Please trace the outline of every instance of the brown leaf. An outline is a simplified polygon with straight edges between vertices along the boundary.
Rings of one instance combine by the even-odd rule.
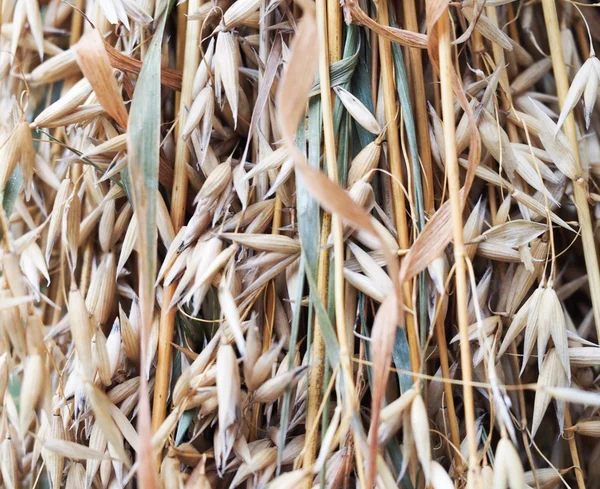
[[[403,323],[403,318],[398,317],[397,297],[394,293],[390,293],[380,307],[375,317],[371,337],[371,349],[373,361],[373,378],[371,416],[371,421],[369,435],[369,473],[374,474],[378,452],[378,433],[382,402],[385,392],[390,371],[389,366],[391,361],[396,329],[399,323]]]
[[[450,205],[450,201],[446,201],[436,212],[426,225],[413,244],[403,260],[400,271],[400,281],[403,282],[410,280],[426,268],[433,260],[437,258],[448,245],[452,239],[452,226]]]
[[[127,127],[128,116],[122,96],[113,72],[102,36],[97,29],[93,29],[82,37],[78,43],[73,47],[74,54],[78,64],[84,75],[88,79],[94,90],[99,101],[108,114],[112,116],[119,125],[123,128]]]

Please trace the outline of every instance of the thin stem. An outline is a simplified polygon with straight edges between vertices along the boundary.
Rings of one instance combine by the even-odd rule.
[[[310,372],[309,394],[306,418],[307,434],[305,442],[303,462],[305,468],[312,466],[315,460],[319,439],[320,407],[322,405],[325,376],[326,348],[317,318],[315,318],[311,351],[311,362],[314,366]],[[330,257],[327,241],[331,232],[332,224],[332,216],[328,214],[323,214],[320,236],[320,249],[318,262],[317,283],[320,300],[326,305],[328,301],[329,283]],[[330,65],[342,57],[342,46],[341,11],[339,2],[335,0],[327,0],[327,6],[328,61]],[[328,167],[335,164],[337,174],[337,161],[330,164],[327,158]],[[338,181],[337,176],[334,181]]]
[[[310,369],[310,378],[306,419],[307,431],[310,430],[306,438],[305,443],[303,462],[305,468],[312,466],[315,460],[318,442],[318,428],[311,428],[319,423],[318,411],[322,401],[325,357],[326,352],[323,338],[317,317],[314,322],[313,338],[311,352],[311,362],[314,366]],[[331,215],[325,213],[322,218],[320,249],[318,265],[317,284],[321,301],[326,305],[328,296],[329,276],[329,248],[326,244],[331,230]]]
[[[152,416],[152,425],[153,431],[157,430],[165,419],[172,358],[172,349],[171,344],[174,332],[176,308],[168,308],[179,281],[175,281],[164,289],[159,330],[158,355],[155,382]],[[187,27],[185,41],[185,54],[178,124],[181,130],[185,124],[188,109],[192,103],[192,90],[194,77],[200,60],[199,46],[201,31],[201,22],[197,20],[191,20]],[[177,137],[171,206],[171,217],[175,231],[179,231],[184,222],[187,197],[188,178],[186,169],[189,152],[186,142]],[[200,0],[188,0],[188,15],[196,11],[200,5]]]
[[[581,175],[578,179],[573,182],[573,193],[580,223],[585,262],[588,273],[589,286],[597,333],[600,338],[600,273],[593,229],[587,198],[586,183],[583,176],[579,151],[579,140],[574,116],[572,111],[565,120],[564,127],[576,162],[579,166],[577,173]],[[569,88],[567,70],[563,55],[559,24],[554,0],[542,0],[542,4],[547,31],[557,93],[560,105],[562,108]]]
[[[336,329],[340,351],[340,359],[344,389],[343,398],[343,405],[349,420],[356,411],[356,398],[353,380],[345,317],[344,276],[344,241],[342,220],[339,215],[334,214],[331,221],[334,246],[334,286]],[[317,25],[320,49],[319,54],[319,73],[321,88],[321,98],[323,118],[325,157],[329,179],[338,183],[337,155],[334,130],[332,95],[329,68],[329,50],[327,20],[326,0],[317,0]],[[358,449],[355,453],[361,487],[365,487],[362,462]]]
[[[436,332],[442,375],[444,379],[451,379],[448,355],[447,342],[444,323],[446,318],[440,314],[436,321]],[[452,385],[445,382],[443,387],[448,411],[448,418],[450,426],[451,436],[451,440],[454,446],[460,447],[460,434],[452,390]],[[451,450],[455,470],[460,477],[463,471],[463,464],[460,455],[453,450]],[[447,297],[440,297],[439,300],[448,300]]]
[[[327,0],[328,39],[329,55],[329,62],[332,64],[341,59],[343,50],[342,11],[340,2],[337,0]]]
[[[184,3],[180,3],[177,7],[177,32],[176,55],[176,69],[181,72],[183,72],[185,54],[187,23],[187,5]],[[181,101],[181,92],[176,92],[175,97],[175,107],[180,107]],[[179,129],[181,127],[178,123],[175,128],[175,138],[178,139]]]
[[[392,51],[390,41],[379,35],[379,49],[385,118],[387,127],[388,159],[391,173],[395,180],[401,182],[403,181],[403,171],[401,165],[401,154],[396,103],[396,88],[394,80]],[[409,240],[406,213],[406,206],[403,193],[399,185],[391,184],[394,209],[394,220],[397,231],[400,248],[405,249],[409,248]],[[406,322],[407,335],[411,357],[411,367],[414,372],[419,371],[421,364],[419,344],[414,315],[407,313]],[[389,25],[389,16],[387,0],[378,5],[377,20],[382,25]],[[404,299],[406,304],[412,304],[411,282],[406,282],[403,286]]]
[[[407,48],[409,61],[410,73],[409,83],[410,83],[416,118],[419,156],[423,170],[424,180],[423,190],[424,196],[425,212],[429,214],[433,213],[434,209],[434,195],[432,159],[429,136],[429,127],[422,58],[422,50],[415,48]],[[409,31],[419,32],[415,0],[403,0],[402,3],[404,13],[405,27]]]
[[[473,398],[473,390],[470,384],[472,380],[472,363],[470,345],[468,334],[467,285],[466,277],[465,250],[463,234],[463,226],[456,141],[454,111],[454,97],[452,85],[453,71],[448,11],[444,10],[437,24],[439,40],[438,45],[440,64],[441,95],[446,163],[453,230],[455,266],[456,294],[460,347],[462,376],[464,381],[463,390],[465,417],[465,425],[469,457],[469,472],[473,473],[478,466],[477,442],[475,430],[475,412]]]
[[[583,472],[581,466],[576,443],[575,434],[569,436],[568,439],[569,448],[571,453],[573,465],[575,469],[576,478],[579,489],[584,489],[586,488]],[[569,430],[573,426],[570,411],[567,404],[565,407],[565,430]]]

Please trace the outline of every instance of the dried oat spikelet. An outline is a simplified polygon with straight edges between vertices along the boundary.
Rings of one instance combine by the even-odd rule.
[[[337,85],[334,90],[340,100],[350,115],[365,129],[373,134],[379,135],[382,131],[381,127],[373,115],[360,100],[342,87]]]
[[[125,314],[125,313],[119,304],[119,316],[123,345],[126,356],[132,361],[139,364],[139,357],[140,353],[139,346],[139,315],[135,312],[139,312],[138,300],[134,299],[135,307],[133,304],[132,306],[129,319]]]
[[[117,276],[120,275],[133,251],[137,241],[137,219],[134,214],[130,221],[126,231],[124,239],[122,243],[118,262],[116,270]],[[163,264],[168,263],[166,259]],[[161,275],[159,272],[159,278]]]
[[[89,448],[103,454],[106,449],[107,443],[106,439],[99,424],[97,423],[93,423],[91,429],[89,437]],[[100,466],[100,459],[87,459],[85,472],[86,488],[90,488]]]
[[[237,126],[238,121],[239,95],[239,68],[241,64],[241,59],[239,51],[238,43],[233,33],[227,30],[226,26],[222,25],[217,35],[215,54],[216,63],[214,67],[215,83],[215,89],[217,100],[221,106],[223,106],[222,91],[224,91],[233,116],[234,130]]]
[[[93,91],[89,82],[86,78],[82,78],[66,93],[57,101],[42,111],[33,121],[32,127],[47,127],[51,125],[57,120],[71,113],[85,102]]]
[[[292,471],[283,473],[277,477],[272,480],[266,487],[266,489],[288,489],[291,487],[302,487],[306,482],[310,482],[309,478],[313,475],[310,472],[304,469],[300,469]]]
[[[204,56],[199,65],[194,78],[192,92],[192,97],[195,99],[203,88],[205,87],[209,79],[209,69],[213,71],[212,62],[215,50],[215,41],[212,37],[208,46],[204,52]],[[208,4],[204,4],[209,6]]]
[[[347,186],[350,188],[359,180],[364,178],[368,182],[370,182],[374,174],[373,170],[378,166],[381,152],[382,139],[380,135],[376,140],[370,143],[363,148],[352,161],[349,168],[347,182]]]
[[[242,24],[247,19],[251,17],[259,8],[261,3],[260,0],[240,0],[233,3],[233,4],[225,13],[223,17],[223,22],[226,27],[230,29]]]
[[[6,334],[13,348],[13,354],[23,360],[26,356],[27,350],[25,331],[20,316],[19,307],[7,307],[0,310],[0,318],[2,329]],[[0,292],[0,301],[9,301],[13,298],[9,289],[2,289]],[[6,273],[6,268],[4,268],[4,272]]]
[[[33,339],[31,331],[28,328],[28,355],[25,362],[20,400],[19,427],[21,435],[24,437],[35,415],[35,411],[44,393],[47,377],[47,373],[43,351],[43,345],[37,344],[40,342]]]
[[[195,202],[199,205],[204,199],[217,200],[229,185],[232,178],[232,168],[229,160],[220,164],[211,172],[200,191],[196,197]],[[188,228],[191,227],[191,223],[188,223]]]
[[[262,159],[251,169],[246,174],[245,178],[249,180],[253,178],[257,175],[266,171],[273,170],[280,168],[286,161],[290,160],[290,155],[287,146],[283,146],[274,151],[267,149],[268,155]]]
[[[536,487],[536,480],[539,484],[540,489],[550,489],[560,483],[561,479],[561,475],[566,472],[563,470],[558,470],[552,466],[548,468],[536,469],[535,472],[531,471],[525,472],[525,481],[528,487]]]
[[[583,94],[584,108],[584,112],[586,127],[588,130],[591,122],[591,117],[597,96],[598,88],[600,81],[600,62],[592,49],[589,57],[574,77],[564,102],[555,131],[555,135],[559,132],[567,117],[576,105]]]
[[[558,387],[563,388],[568,386],[568,380],[561,364],[560,359],[555,349],[551,349],[548,353],[545,358],[540,371],[540,375],[537,381],[539,388],[536,392],[531,433],[531,436],[534,437],[541,424],[544,415],[547,409],[551,399],[550,395],[545,391],[545,387]],[[556,413],[561,433],[563,428],[565,403],[562,401],[556,401]]]
[[[307,370],[307,366],[299,366],[292,370],[282,373],[264,382],[254,393],[252,397],[252,402],[257,403],[265,403],[269,404],[274,402],[282,396],[287,388],[295,386],[297,383]]]
[[[19,471],[17,452],[13,440],[9,437],[7,437],[0,446],[0,466],[3,482],[6,488],[7,489],[21,489],[21,478]]]
[[[107,340],[101,328],[98,327],[92,340],[92,352],[94,364],[100,380],[105,386],[109,386],[111,383],[112,374],[109,356],[107,348]]]
[[[73,51],[69,49],[48,59],[34,68],[29,74],[25,75],[25,79],[33,86],[38,86],[44,84],[49,84],[80,73]]]
[[[48,229],[48,234],[46,244],[45,256],[46,262],[49,262],[55,242],[61,230],[62,221],[70,187],[70,179],[66,178],[61,182],[54,201],[53,208]]]
[[[560,171],[568,178],[574,181],[578,180],[581,176],[582,171],[578,161],[576,161],[575,156],[566,135],[562,131],[557,130],[557,126],[553,121],[530,97],[523,101],[524,108],[528,113],[534,117],[527,121],[528,129],[535,130],[544,148],[549,154],[552,161]]]
[[[378,433],[380,446],[384,444],[401,428],[403,419],[403,413],[408,410],[417,394],[416,390],[412,388],[408,390],[397,399],[386,406],[382,409],[380,415],[381,425]]]
[[[452,480],[444,468],[436,461],[432,461],[430,465],[431,480],[431,484],[434,489],[454,489],[454,484]]]
[[[85,380],[85,390],[91,407],[95,417],[95,421],[100,427],[107,440],[111,445],[118,457],[127,467],[131,467],[131,463],[127,454],[123,446],[123,436],[116,424],[110,413],[112,404],[106,394],[98,389],[92,382]]]
[[[71,333],[79,359],[84,369],[85,374],[91,379],[94,371],[92,358],[92,350],[91,345],[93,333],[89,313],[80,291],[77,287],[74,280],[72,280],[68,303],[69,305],[69,322]]]
[[[72,270],[76,270],[77,262],[78,250],[80,242],[81,201],[78,192],[78,187],[73,185],[71,188],[71,195],[65,206],[65,215],[63,219],[63,225],[62,234],[64,246],[69,252],[70,264]]]
[[[71,464],[68,471],[65,485],[65,489],[78,489],[90,487],[86,485],[85,469],[81,463],[76,462]]]
[[[40,296],[40,289],[41,285],[40,280],[40,274],[44,277],[49,285],[50,279],[45,259],[38,245],[35,241],[30,241],[21,252],[19,263],[21,269],[30,287],[33,291],[36,298]]]
[[[277,447],[272,447],[270,448],[265,448],[253,455],[249,461],[241,464],[236,473],[231,483],[231,487],[236,487],[253,475],[262,471],[277,461]]]
[[[246,172],[243,165],[239,164],[234,168],[232,173],[233,177],[233,184],[237,195],[242,205],[242,209],[246,209],[248,204],[249,195],[250,189],[250,185],[248,180],[246,177]],[[281,171],[279,175],[283,174]],[[272,189],[269,192],[270,195]]]
[[[221,233],[219,237],[230,240],[240,244],[248,248],[256,250],[286,254],[294,254],[299,253],[301,249],[299,241],[293,239],[283,235],[271,235],[242,233]]]
[[[88,309],[100,324],[106,324],[110,317],[112,311],[116,289],[116,284],[115,280],[116,274],[116,262],[114,253],[106,253],[103,257],[91,280],[89,289],[86,298],[86,305]]]
[[[500,246],[512,248],[516,248],[526,244],[544,233],[548,228],[546,224],[523,220],[514,220],[494,227],[486,231],[479,236],[471,240],[469,244],[483,242]]]
[[[240,413],[240,380],[236,357],[233,349],[230,345],[222,343],[219,347],[217,354],[217,370],[219,373],[217,377],[218,421],[218,432],[215,436],[219,439],[218,448],[215,454],[218,470],[222,472],[228,457],[238,433],[238,424]]]
[[[588,436],[596,438],[600,437],[600,420],[595,419],[593,420],[587,420],[579,421],[576,425],[569,429],[569,431],[573,431],[584,436]]]
[[[42,454],[50,475],[51,484],[53,489],[59,489],[61,485],[62,476],[65,464],[65,458],[59,454],[44,448]],[[62,417],[58,411],[52,415],[51,425],[49,433],[49,437],[53,440],[66,440],[66,435]]]
[[[556,351],[566,374],[567,378],[570,384],[571,375],[568,350],[567,331],[564,313],[559,299],[553,287],[550,286],[543,289],[541,299],[538,304],[539,309],[533,308],[530,313],[530,319],[537,321],[538,357],[538,364],[541,372],[542,364],[546,346],[549,338],[553,339]],[[533,340],[526,332],[525,343],[524,347],[527,351],[531,351],[528,342]],[[529,327],[529,320],[527,331],[533,333],[533,329]],[[526,357],[524,357],[524,365],[526,361]]]
[[[204,298],[212,281],[215,276],[226,264],[238,249],[237,243],[232,245],[214,256],[213,260],[207,262],[205,267],[198,267],[193,286],[189,289],[187,293],[183,298],[183,302],[187,302],[194,297],[195,307],[199,309],[200,304]],[[180,299],[174,296],[170,306],[173,307]],[[198,296],[194,295],[198,292]]]
[[[512,443],[506,438],[501,438],[496,448],[494,470],[493,489],[520,489],[525,487],[525,479],[524,472],[519,455]]]
[[[4,352],[0,357],[0,405],[4,405],[4,400],[8,385],[9,379],[9,371],[8,356],[8,352]]]
[[[108,199],[104,205],[104,210],[100,219],[98,230],[98,237],[102,251],[107,254],[112,251],[113,243],[112,238],[116,217],[116,203],[114,199]]]
[[[206,151],[212,128],[214,112],[214,100],[215,96],[213,88],[209,85],[202,89],[195,98],[190,109],[185,125],[182,132],[182,136],[184,140],[188,140],[193,131],[202,120],[201,135],[201,151]]]
[[[110,377],[112,378],[116,371],[121,357],[121,330],[118,316],[116,317],[106,342],[106,348],[108,357]]]
[[[167,487],[177,489],[183,488],[184,483],[182,474],[180,470],[180,463],[172,449],[169,449],[167,456],[162,459],[160,471],[160,476],[163,487]]]
[[[24,179],[27,185],[26,187],[27,195],[30,196],[34,165],[33,143],[32,141],[31,132],[27,123],[23,121],[16,123],[13,130],[2,135],[0,145],[0,188],[4,189],[9,179],[12,175],[18,162],[21,162]]]
[[[543,78],[552,66],[552,60],[548,56],[534,63],[522,72],[513,80],[510,88],[513,95],[517,95],[528,90]]]
[[[226,321],[227,330],[231,332],[235,341],[238,350],[243,358],[245,354],[245,342],[242,329],[240,314],[234,298],[231,292],[229,282],[225,275],[221,280],[218,292],[218,297],[221,310]],[[229,271],[230,276],[235,273],[232,269]]]
[[[256,390],[258,388],[264,383],[270,374],[273,367],[274,366],[283,346],[284,338],[282,338],[279,342],[273,345],[264,353],[258,357],[248,369],[247,374],[246,361],[244,363],[245,381],[250,391]],[[257,338],[257,331],[249,337]],[[256,329],[256,327],[249,327],[249,336],[251,329]]]
[[[431,479],[431,472],[430,468],[431,462],[431,453],[429,427],[429,422],[426,407],[422,398],[420,395],[416,395],[411,404],[410,417],[410,429],[413,435],[418,458],[425,476],[426,485]]]

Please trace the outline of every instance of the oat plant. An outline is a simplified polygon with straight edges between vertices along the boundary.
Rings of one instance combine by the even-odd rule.
[[[0,0],[0,379],[0,486],[8,489],[235,488],[417,489],[598,487],[600,459],[600,269],[598,265],[600,190],[600,118],[598,110],[600,19],[597,3],[560,0],[365,1],[349,0]]]

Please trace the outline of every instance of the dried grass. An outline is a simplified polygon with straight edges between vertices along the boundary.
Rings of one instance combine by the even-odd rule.
[[[599,438],[600,282],[597,253],[600,158],[600,118],[598,110],[600,15],[595,5],[562,1],[366,2],[327,0],[270,1],[76,0],[2,0],[0,8],[0,202],[0,480],[3,488],[265,488],[511,488],[598,487]]]

